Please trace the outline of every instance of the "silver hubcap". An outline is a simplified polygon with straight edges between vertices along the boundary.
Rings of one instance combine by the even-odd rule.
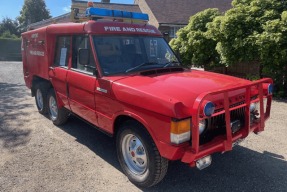
[[[52,120],[55,120],[57,118],[58,114],[58,109],[56,101],[54,97],[52,95],[49,99],[49,107],[50,113]]]
[[[146,171],[147,167],[147,158],[146,151],[143,144],[142,143],[135,135],[131,134],[128,134],[124,136],[122,143],[122,151],[125,162],[128,167],[134,174],[141,175]]]
[[[43,108],[43,104],[44,106],[43,101],[42,91],[41,93],[40,89],[37,89],[37,90],[36,94],[37,104],[40,110],[44,109]]]

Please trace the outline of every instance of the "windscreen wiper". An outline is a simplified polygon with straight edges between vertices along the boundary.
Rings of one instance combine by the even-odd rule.
[[[155,65],[159,63],[155,62],[145,62],[143,63],[142,63],[139,65],[132,68],[126,70],[125,72],[130,72],[135,70],[143,66],[151,65]]]
[[[175,61],[172,61],[165,63],[163,67],[164,68],[168,67],[169,66],[175,66],[175,63],[176,65],[177,63],[176,67],[177,66],[180,67],[180,65],[178,65],[179,64],[181,64],[179,62]]]

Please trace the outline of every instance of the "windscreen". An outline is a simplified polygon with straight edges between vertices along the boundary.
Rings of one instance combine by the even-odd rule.
[[[146,70],[158,68],[175,67],[181,66],[180,65],[178,60],[164,39],[159,37],[135,36],[94,36],[93,38],[98,60],[100,64],[102,72],[105,76],[110,75],[124,73],[128,73],[136,71]]]

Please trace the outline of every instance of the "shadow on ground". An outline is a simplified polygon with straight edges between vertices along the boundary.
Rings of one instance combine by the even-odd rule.
[[[244,147],[238,146],[231,152],[229,152],[222,155],[218,154],[213,155],[213,162],[211,166],[204,170],[200,171],[178,161],[174,162],[170,162],[168,173],[162,182],[151,188],[141,190],[148,191],[273,191],[286,191],[287,182],[286,178],[287,172],[287,163],[283,156],[271,153],[267,151],[262,154]],[[114,140],[96,129],[80,120],[75,117],[71,117],[66,125],[62,126],[61,129],[75,137],[78,142],[86,146],[96,154],[120,171],[121,169],[117,160]]]
[[[232,152],[226,153],[224,155],[218,154],[213,155],[213,161],[212,165],[204,170],[200,171],[196,169],[191,169],[187,166],[179,162],[170,163],[168,174],[162,183],[146,191],[175,191],[179,189],[182,191],[286,191],[286,187],[287,163],[283,156],[277,154],[273,154],[267,151],[262,154],[244,147],[236,146]]]
[[[86,146],[110,164],[114,166],[116,169],[121,170],[118,161],[117,162],[117,157],[115,149],[115,143],[114,139],[103,133],[98,130],[92,126],[88,124],[74,116],[70,116],[68,122],[64,125],[60,126],[61,129],[76,138],[76,141]]]
[[[29,95],[24,85],[5,83],[0,83],[0,139],[3,143],[3,147],[11,149],[18,146],[24,145],[28,142],[28,138],[30,134],[31,130],[23,130],[22,127],[28,120],[24,117],[30,114],[24,110],[32,106],[32,105],[24,101]]]

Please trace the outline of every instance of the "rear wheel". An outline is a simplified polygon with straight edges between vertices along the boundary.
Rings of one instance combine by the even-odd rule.
[[[120,127],[117,136],[117,152],[119,161],[122,168],[124,172],[127,176],[131,182],[141,187],[150,187],[156,184],[161,181],[164,177],[167,171],[168,165],[168,160],[160,156],[159,152],[153,141],[151,137],[145,129],[141,124],[135,121],[128,121]]]
[[[49,115],[49,116],[52,121],[55,125],[60,125],[64,124],[67,120],[69,116],[69,114],[68,110],[63,107],[61,108],[58,107],[58,105],[54,90],[53,89],[49,89],[51,90],[48,93],[48,105],[49,111],[48,109]]]
[[[37,108],[39,112],[39,113],[44,114],[46,114],[48,110],[47,99],[47,91],[42,83],[40,83],[36,85],[35,92],[35,100]]]

